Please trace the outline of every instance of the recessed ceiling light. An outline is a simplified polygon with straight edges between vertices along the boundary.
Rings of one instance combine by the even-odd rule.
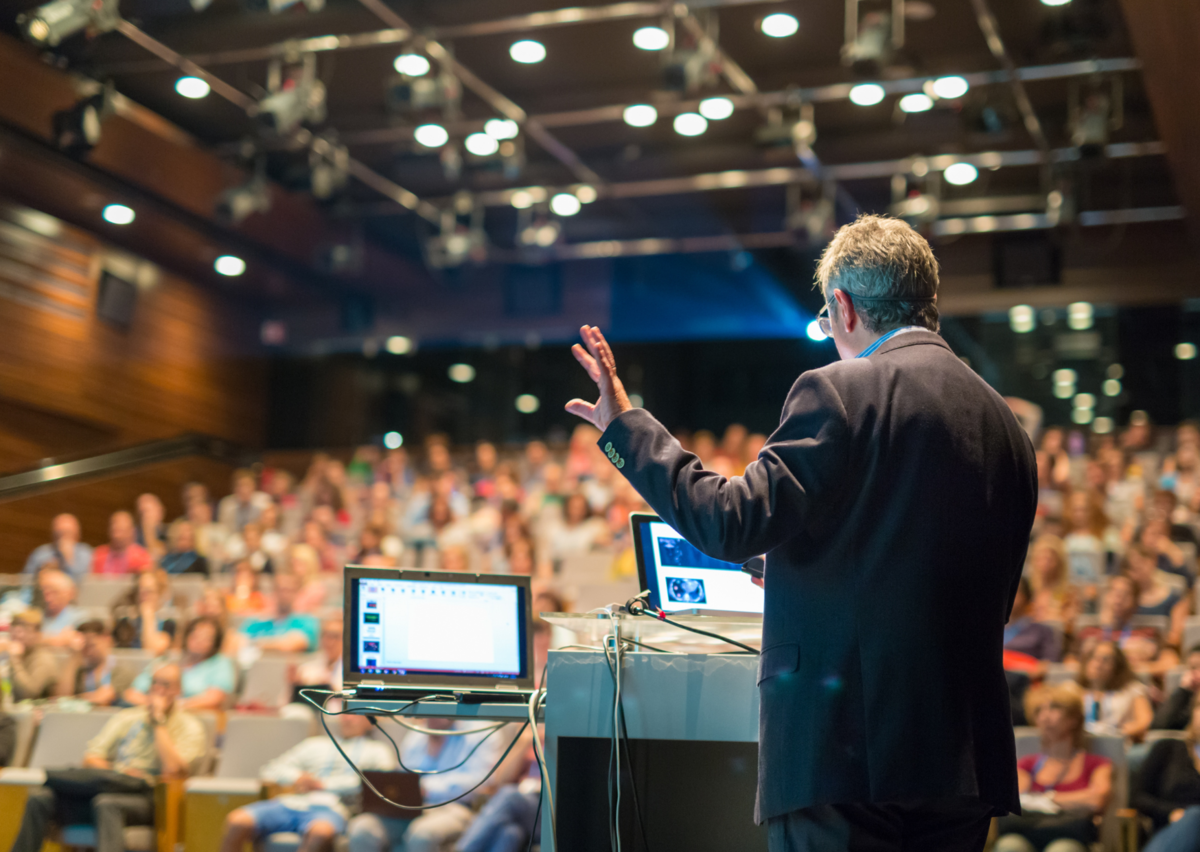
[[[231,277],[236,277],[242,275],[246,269],[246,262],[239,257],[231,255],[223,255],[216,258],[214,262],[214,268],[216,272],[224,276]]]
[[[645,104],[636,104],[626,108],[623,113],[623,119],[628,125],[636,127],[646,127],[654,124],[657,119],[657,110],[653,106]]]
[[[638,49],[649,51],[658,51],[667,47],[670,42],[670,36],[668,32],[660,27],[651,26],[640,28],[633,33],[633,43]]]
[[[400,335],[395,335],[388,338],[386,342],[386,348],[389,353],[399,355],[408,354],[413,349],[413,341],[408,337]]]
[[[960,162],[948,165],[944,171],[944,176],[946,181],[954,185],[965,185],[974,181],[978,175],[978,170],[974,165],[964,162]]]
[[[413,130],[414,139],[423,146],[429,148],[439,148],[447,143],[449,135],[445,128],[436,124],[425,124],[417,127]]]
[[[419,54],[408,53],[397,56],[393,64],[396,71],[401,74],[412,77],[422,77],[430,71],[431,65],[427,58]]]
[[[696,113],[680,113],[675,118],[673,124],[675,131],[681,135],[692,137],[703,134],[707,128],[709,122],[703,116]]]
[[[1009,312],[1010,328],[1017,333],[1028,333],[1033,331],[1035,327],[1035,316],[1033,308],[1028,305],[1016,305],[1011,308]]]
[[[457,363],[450,366],[448,370],[448,375],[451,380],[457,383],[468,383],[474,380],[476,374],[476,370],[472,365],[464,363]]]
[[[179,77],[175,84],[175,89],[178,94],[189,99],[201,99],[207,96],[210,92],[210,85],[202,78],[191,76]]]
[[[550,203],[551,210],[557,215],[562,216],[572,216],[578,214],[581,208],[581,203],[579,199],[576,195],[568,193],[559,193],[552,197]]]
[[[957,99],[966,94],[969,89],[969,83],[962,76],[945,76],[933,81],[932,88],[935,95],[940,98],[947,99]]]
[[[729,98],[723,97],[713,97],[702,100],[699,105],[699,113],[705,118],[711,120],[722,120],[727,118],[733,114],[734,110],[734,104]]]
[[[517,190],[512,193],[510,197],[510,204],[517,209],[527,209],[533,205],[534,199],[531,193],[524,190]]]
[[[133,222],[136,217],[135,211],[131,208],[122,204],[109,204],[102,210],[102,217],[106,222],[116,225],[127,225]]]
[[[589,204],[594,202],[598,196],[596,189],[590,185],[584,184],[575,188],[574,193],[577,198],[584,204]]]
[[[933,105],[933,100],[927,95],[923,93],[912,93],[902,97],[899,102],[899,106],[902,111],[906,113],[914,113],[927,111],[931,109]]]
[[[476,156],[484,157],[495,154],[499,148],[499,142],[491,136],[485,133],[472,133],[465,138],[464,145],[468,152]]]
[[[1188,342],[1181,342],[1176,345],[1174,349],[1175,358],[1182,361],[1194,360],[1197,356],[1197,347],[1194,343]]]
[[[1072,0],[1040,0],[1044,5],[1054,7],[1061,6],[1069,4]]]
[[[540,407],[540,400],[534,394],[522,394],[517,397],[515,401],[515,407],[520,413],[529,414],[536,412]]]
[[[849,92],[849,98],[852,103],[861,106],[868,106],[875,105],[881,102],[885,96],[885,92],[882,86],[872,83],[856,84]]]
[[[761,30],[765,35],[776,38],[788,37],[796,33],[799,27],[799,23],[795,16],[784,13],[774,13],[764,17],[760,25]]]
[[[519,132],[519,126],[516,121],[508,119],[493,118],[486,121],[484,127],[484,132],[488,135],[497,140],[506,140],[515,138]]]
[[[398,449],[403,445],[403,438],[401,433],[394,431],[386,432],[383,438],[384,447],[391,450]]]
[[[543,61],[546,56],[546,49],[542,43],[532,40],[520,40],[511,45],[509,51],[511,57],[514,61],[524,64],[534,64]]]

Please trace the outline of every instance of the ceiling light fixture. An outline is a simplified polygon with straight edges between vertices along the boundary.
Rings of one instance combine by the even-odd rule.
[[[933,93],[938,97],[944,99],[957,99],[966,94],[969,89],[969,83],[961,76],[946,76],[934,80],[932,84]]]
[[[931,109],[933,105],[933,100],[927,95],[923,93],[912,93],[902,97],[899,102],[899,106],[902,111],[906,113],[915,113],[927,111]]]
[[[973,182],[978,176],[978,170],[974,165],[964,162],[958,162],[950,165],[946,167],[943,174],[946,181],[954,185],[965,185]]]
[[[519,126],[516,121],[509,119],[494,118],[486,121],[484,125],[484,132],[489,136],[497,140],[506,140],[515,138],[519,133]]]
[[[701,101],[699,105],[699,113],[705,118],[711,120],[722,120],[730,117],[733,113],[735,108],[733,103],[729,98],[723,97],[711,97]]]
[[[703,134],[707,128],[709,122],[702,115],[695,113],[689,113],[685,112],[677,115],[674,120],[673,125],[675,131],[681,135],[692,137]]]
[[[466,384],[473,381],[476,375],[476,370],[472,365],[464,363],[457,363],[450,366],[448,370],[448,376],[453,382]]]
[[[512,44],[509,50],[510,56],[514,61],[524,64],[535,64],[544,60],[546,56],[546,50],[543,44],[534,40],[521,40]]]
[[[646,127],[652,125],[656,122],[658,115],[656,108],[650,105],[644,104],[635,104],[626,108],[623,113],[623,119],[626,124],[635,127]]]
[[[394,335],[387,339],[385,347],[390,354],[402,355],[410,353],[413,348],[413,341],[408,337],[400,335]]]
[[[760,25],[760,29],[765,35],[775,38],[783,38],[795,34],[799,28],[799,22],[795,16],[784,13],[774,13],[764,17]]]
[[[426,124],[418,126],[414,129],[413,134],[414,138],[418,143],[427,148],[439,148],[446,144],[449,139],[449,135],[445,128],[437,124]]]
[[[550,208],[557,216],[573,216],[580,212],[581,206],[580,200],[576,195],[568,193],[560,193],[553,196],[550,202]]]
[[[204,79],[192,76],[179,77],[175,84],[175,91],[180,95],[186,98],[193,99],[201,99],[207,96],[211,91],[210,86]]]
[[[1174,354],[1177,360],[1185,361],[1194,360],[1197,356],[1197,348],[1196,344],[1189,342],[1180,342],[1174,348]]]
[[[399,449],[403,444],[403,438],[400,432],[390,431],[383,436],[383,443],[385,447],[390,450]]]
[[[529,208],[533,205],[534,201],[533,195],[529,192],[524,190],[516,190],[510,197],[510,202],[512,207],[520,210]]]
[[[515,401],[515,407],[520,413],[527,414],[531,414],[537,411],[540,407],[540,400],[534,394],[522,394],[517,397]]]
[[[633,33],[633,44],[639,49],[647,51],[658,51],[666,48],[670,42],[670,36],[668,32],[660,27],[652,26],[640,28]]]
[[[491,136],[485,133],[476,132],[468,135],[464,141],[464,146],[468,152],[476,156],[481,157],[491,156],[497,152],[499,148],[499,142]]]
[[[882,86],[874,83],[863,83],[853,86],[849,93],[849,98],[852,103],[859,106],[871,106],[880,103],[884,98],[885,92]]]
[[[116,225],[127,225],[132,223],[136,217],[135,211],[131,208],[122,204],[110,204],[103,208],[102,217],[106,222]]]
[[[598,196],[597,190],[590,185],[584,184],[575,188],[574,193],[581,203],[586,204],[590,204],[597,200]]]
[[[1009,312],[1009,320],[1012,331],[1019,333],[1027,333],[1032,332],[1035,326],[1035,315],[1032,307],[1028,305],[1016,305],[1011,308]]]
[[[246,269],[246,262],[239,257],[231,255],[223,255],[216,258],[214,262],[214,268],[216,272],[223,276],[230,277],[236,277],[242,275]]]
[[[392,65],[398,73],[411,77],[422,77],[431,71],[431,64],[427,58],[419,54],[409,53],[397,56]]]

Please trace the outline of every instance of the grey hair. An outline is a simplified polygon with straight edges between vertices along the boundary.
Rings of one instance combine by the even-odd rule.
[[[862,215],[854,222],[840,228],[824,251],[817,269],[817,284],[827,302],[831,299],[830,289],[841,289],[853,298],[855,307],[868,331],[880,333],[907,326],[921,326],[932,331],[939,330],[939,316],[936,304],[938,284],[938,263],[928,242],[903,220],[875,215]]]

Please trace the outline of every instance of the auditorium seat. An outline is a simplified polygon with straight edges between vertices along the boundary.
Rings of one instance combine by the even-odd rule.
[[[1187,671],[1187,667],[1177,667],[1167,672],[1164,676],[1164,694],[1167,698],[1179,687],[1183,674]],[[1190,646],[1185,645],[1185,648]]]
[[[68,712],[52,710],[45,712],[38,727],[28,766],[38,769],[80,766],[88,742],[97,735],[112,716],[112,712],[103,712],[95,708],[88,713]]]
[[[132,588],[132,579],[112,579],[105,577],[88,576],[83,578],[79,586],[76,601],[77,605],[84,608],[93,607],[108,609],[113,605],[115,601]]]
[[[266,654],[253,662],[246,670],[242,689],[237,702],[237,706],[279,707],[288,700],[290,691],[288,675],[289,667],[298,663],[302,658],[291,655]]]
[[[1186,654],[1191,648],[1200,643],[1200,616],[1191,616],[1186,620],[1184,630],[1182,646],[1183,653]]]

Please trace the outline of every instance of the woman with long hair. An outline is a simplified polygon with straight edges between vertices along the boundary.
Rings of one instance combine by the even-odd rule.
[[[1193,699],[1190,722],[1185,731],[1184,739],[1163,739],[1154,744],[1135,779],[1130,805],[1152,820],[1154,833],[1145,848],[1145,852],[1192,852],[1200,847],[1200,701]]]
[[[1030,564],[1028,576],[1033,592],[1031,610],[1036,621],[1059,621],[1066,632],[1070,632],[1079,610],[1079,592],[1070,580],[1066,549],[1061,538],[1051,535],[1042,535],[1035,540],[1030,549]]]
[[[1124,736],[1134,741],[1141,741],[1153,720],[1153,710],[1143,684],[1136,678],[1124,653],[1115,641],[1105,640],[1094,645],[1082,659],[1077,682],[1082,689],[1086,728],[1089,733]]]
[[[202,616],[191,620],[183,631],[182,652],[179,662],[182,678],[179,706],[186,711],[224,709],[236,688],[236,673],[232,660],[221,653],[225,630],[216,618]],[[165,660],[159,659],[152,662],[134,681],[123,697],[131,705],[148,705],[153,671],[161,666]]]

